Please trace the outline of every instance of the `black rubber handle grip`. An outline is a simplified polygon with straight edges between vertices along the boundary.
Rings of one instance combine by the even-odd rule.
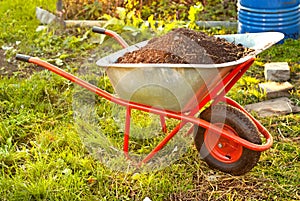
[[[96,33],[103,34],[105,34],[106,29],[104,28],[99,27],[95,26],[93,28],[92,26],[92,31]]]
[[[15,58],[18,60],[26,62],[29,62],[29,60],[31,57],[27,55],[21,54],[17,54]]]

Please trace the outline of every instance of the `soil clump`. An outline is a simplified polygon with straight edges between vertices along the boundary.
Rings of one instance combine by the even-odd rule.
[[[127,53],[118,59],[116,63],[162,63],[185,64],[215,64],[224,63],[237,60],[252,52],[253,50],[245,47],[240,44],[236,45],[218,37],[210,36],[202,32],[198,32],[184,28],[178,28],[162,36],[151,39],[147,45],[135,51]]]

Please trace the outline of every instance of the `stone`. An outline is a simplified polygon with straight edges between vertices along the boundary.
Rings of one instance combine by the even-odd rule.
[[[284,115],[292,113],[296,113],[300,112],[300,107],[294,105],[290,99],[286,97],[280,97],[282,98],[278,98],[265,101],[248,105],[245,106],[245,109],[250,112],[254,111],[255,112],[261,117],[273,116]]]
[[[266,80],[275,81],[286,81],[290,79],[290,70],[289,66],[287,62],[271,62],[273,63],[269,63],[265,64],[265,71],[264,69],[265,78]]]
[[[291,83],[287,82],[282,83],[278,82],[266,82],[264,83],[260,83],[259,86],[260,91],[266,93],[266,96],[268,99],[273,98],[284,97],[288,97],[290,96],[290,92],[294,87]]]

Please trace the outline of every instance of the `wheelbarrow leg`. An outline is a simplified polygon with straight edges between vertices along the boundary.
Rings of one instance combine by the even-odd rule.
[[[181,122],[177,124],[177,125],[162,141],[146,156],[143,160],[139,162],[138,166],[141,166],[146,163],[151,159],[167,144],[179,131],[182,128],[189,122],[186,121],[181,121]]]
[[[165,117],[164,115],[160,115],[160,119],[162,130],[162,132],[167,133],[168,131],[166,124]]]
[[[123,151],[126,158],[128,159],[130,158],[129,155],[129,137],[130,131],[131,115],[131,108],[129,107],[127,107],[126,112],[125,125],[124,140],[124,144]]]

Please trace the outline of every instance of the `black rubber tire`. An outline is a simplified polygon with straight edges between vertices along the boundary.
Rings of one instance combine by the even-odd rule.
[[[238,109],[228,105],[215,105],[204,110],[199,116],[200,118],[209,122],[213,124],[218,123],[222,123],[227,125],[234,129],[235,133],[237,133],[240,137],[249,141],[256,144],[261,144],[260,134],[256,126],[251,119]],[[257,163],[260,157],[261,152],[250,150],[242,146],[242,154],[240,158],[236,161],[232,163],[225,163],[219,160],[210,154],[204,142],[204,134],[206,131],[206,129],[201,127],[195,126],[194,133],[194,137],[195,145],[201,156],[208,165],[210,167],[232,175],[242,175],[250,171]]]

